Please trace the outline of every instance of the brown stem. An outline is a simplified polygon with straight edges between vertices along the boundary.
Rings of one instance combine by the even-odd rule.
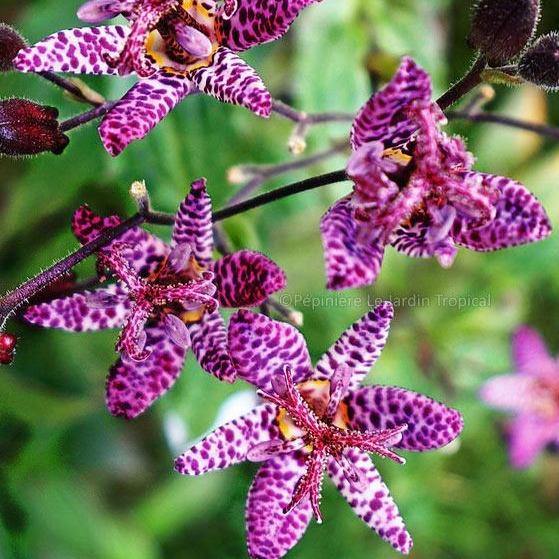
[[[465,95],[482,82],[482,73],[486,66],[486,61],[484,57],[479,56],[464,77],[455,84],[436,101],[443,112],[459,100]]]

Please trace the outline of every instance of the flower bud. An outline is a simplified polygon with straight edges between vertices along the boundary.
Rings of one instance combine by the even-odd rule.
[[[17,337],[10,333],[4,332],[0,332],[0,364],[7,365],[12,363],[14,356],[15,349],[17,344]]]
[[[0,72],[6,72],[13,69],[13,60],[20,49],[26,47],[26,41],[20,34],[11,27],[0,22]]]
[[[504,64],[519,54],[528,44],[534,33],[538,22],[540,10],[540,0],[479,0],[474,9],[471,29],[468,41],[471,46],[479,51],[487,60],[493,66]]]
[[[61,132],[57,120],[58,109],[41,105],[24,99],[14,98],[0,100],[0,153],[12,156],[31,155],[47,151],[60,155],[69,142],[68,137]]]
[[[559,89],[559,32],[552,32],[539,38],[522,56],[518,64],[518,72],[520,76],[526,80],[544,88],[555,90]]]

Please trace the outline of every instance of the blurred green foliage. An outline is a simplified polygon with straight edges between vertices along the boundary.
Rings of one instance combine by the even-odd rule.
[[[226,225],[238,244],[264,250],[288,271],[288,295],[305,315],[304,331],[315,359],[376,298],[413,298],[423,304],[399,306],[388,345],[370,380],[426,392],[461,409],[467,424],[459,445],[442,452],[409,456],[406,467],[381,462],[380,468],[416,541],[412,556],[417,559],[557,559],[559,552],[559,457],[548,454],[526,473],[509,469],[500,430],[502,418],[482,406],[475,395],[484,378],[509,369],[509,335],[523,321],[541,329],[553,350],[559,350],[559,241],[557,235],[537,245],[486,255],[461,252],[453,269],[444,272],[434,261],[417,261],[389,252],[379,283],[372,288],[331,295],[325,291],[318,220],[331,201],[349,189],[348,184],[303,194],[234,219]],[[95,559],[244,558],[243,504],[254,468],[248,465],[196,479],[181,478],[171,470],[181,426],[190,441],[210,429],[223,402],[234,392],[247,390],[247,386],[224,386],[203,374],[191,359],[173,390],[139,420],[129,424],[110,417],[103,406],[104,377],[113,357],[114,332],[80,335],[38,330],[12,322],[21,339],[16,364],[0,371],[0,557],[7,559]],[[132,212],[126,189],[133,179],[146,179],[157,209],[173,211],[192,179],[206,175],[217,208],[236,190],[226,182],[227,168],[240,163],[273,163],[290,159],[285,146],[291,127],[282,119],[260,120],[243,110],[201,97],[187,100],[146,139],[131,146],[115,161],[102,150],[94,125],[75,132],[64,155],[21,160],[0,159],[0,291],[4,291],[76,246],[68,227],[73,208],[85,201],[100,212]],[[245,56],[264,77],[274,95],[307,111],[356,110],[393,69],[399,56],[410,53],[433,74],[437,91],[443,91],[469,65],[472,55],[465,43],[469,6],[468,0],[327,0],[306,11],[283,41],[256,49]],[[532,135],[501,128],[455,124],[454,129],[468,137],[480,169],[508,174],[524,182],[541,198],[555,223],[559,223],[559,148]],[[325,486],[325,526],[314,525],[290,556],[294,559],[394,558],[397,554],[359,522],[330,485]],[[0,15],[34,41],[60,28],[78,24],[74,14],[79,0],[3,0]],[[531,88],[499,89],[490,109],[529,119],[559,122],[559,99]],[[83,109],[37,77],[11,74],[0,76],[1,96],[20,95],[59,107],[64,118]],[[310,153],[347,134],[347,127],[338,125],[314,129],[308,147]],[[110,99],[120,96],[130,84],[123,79],[84,78]],[[266,188],[344,165],[342,157],[306,171],[290,174]],[[471,304],[461,309],[440,301],[443,296],[491,298],[489,308]],[[545,30],[559,27],[559,9],[547,0],[541,27]],[[84,277],[93,270],[90,262],[78,269]],[[319,297],[316,309],[306,297]]]

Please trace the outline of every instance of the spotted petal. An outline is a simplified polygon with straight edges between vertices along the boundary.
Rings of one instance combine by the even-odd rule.
[[[352,372],[349,388],[358,388],[380,355],[387,340],[391,321],[394,315],[393,305],[389,302],[384,302],[368,313],[344,332],[328,351],[317,363],[313,379],[330,379],[336,370],[343,365],[347,366]]]
[[[214,97],[223,102],[244,106],[259,116],[267,117],[271,114],[272,100],[271,95],[256,71],[229,49],[222,47],[216,51],[212,65],[195,70],[190,75],[197,87],[206,94]]]
[[[237,373],[232,363],[227,346],[227,333],[225,323],[218,310],[214,310],[213,312],[204,314],[203,318],[198,322],[188,324],[189,331],[192,344],[192,349],[199,363],[204,370],[219,379],[228,382],[234,382]]]
[[[220,24],[222,29],[223,44],[235,51],[242,51],[257,45],[276,40],[286,33],[294,21],[302,10],[318,0],[291,0],[287,2],[278,2],[274,0],[235,0],[237,7],[233,14],[221,18]]]
[[[116,69],[109,66],[104,55],[117,55],[123,48],[130,30],[123,26],[101,26],[94,27],[77,28],[60,31],[44,39],[33,46],[22,49],[14,59],[14,68],[22,72],[40,72],[44,71],[65,72],[83,74],[117,74]]]
[[[212,261],[213,246],[212,215],[212,204],[206,186],[206,179],[200,179],[192,183],[189,194],[180,205],[176,217],[172,237],[172,246],[183,244],[189,244],[198,263],[204,267],[208,267]]]
[[[285,287],[286,279],[284,272],[271,260],[263,254],[247,250],[242,250],[231,254],[227,255],[216,261],[213,270],[215,274],[215,282],[217,286],[217,295],[220,305],[227,307],[247,307],[260,305],[271,295]]]
[[[281,374],[285,365],[291,366],[295,383],[308,379],[312,372],[312,366],[304,337],[298,330],[288,324],[273,320],[261,314],[257,314],[246,310],[240,310],[231,317],[228,336],[231,358],[240,378],[267,392],[273,392],[271,380],[274,375]]]
[[[55,328],[75,332],[93,331],[121,327],[130,311],[130,304],[125,291],[115,285],[111,285],[107,288],[99,289],[92,292],[88,291],[73,294],[73,295],[32,306],[25,310],[24,318],[29,323],[48,328]],[[108,303],[103,305],[94,304],[94,300],[99,301],[105,299]]]
[[[380,429],[390,429],[396,426],[407,424],[409,428],[402,433],[402,441],[394,446],[413,451],[424,451],[439,448],[448,444],[459,435],[463,427],[463,419],[459,412],[421,394],[400,388],[375,385],[364,387],[349,394],[345,401],[348,407],[348,412],[351,427],[361,431],[372,431]]]
[[[515,468],[527,468],[532,464],[549,443],[555,442],[559,428],[559,420],[544,419],[535,414],[525,413],[515,418],[510,427],[510,436],[509,451],[511,463]]]
[[[285,515],[282,510],[289,505],[298,480],[305,472],[305,464],[300,453],[291,453],[273,457],[261,466],[251,486],[248,497],[246,515],[247,543],[250,556],[254,558],[279,559],[285,555],[302,537],[312,517],[312,510],[308,499],[302,502],[294,509]]]
[[[473,250],[482,252],[496,250],[534,242],[546,238],[551,232],[552,226],[544,209],[534,196],[521,184],[508,178],[485,174],[481,174],[484,185],[491,189],[496,188],[501,194],[496,206],[496,214],[494,219],[486,225],[478,228],[468,228],[467,222],[460,224],[457,219],[452,233],[456,243]]]
[[[208,435],[177,458],[175,462],[175,470],[184,475],[197,476],[212,471],[223,469],[245,461],[249,450],[259,443],[277,438],[279,433],[275,423],[277,408],[271,404],[262,404],[248,413],[221,426]]]
[[[180,347],[172,342],[163,327],[153,326],[146,328],[146,349],[151,352],[148,358],[143,361],[133,361],[127,358],[120,358],[111,368],[107,379],[106,394],[107,406],[112,415],[132,419],[144,412],[151,404],[171,388],[181,373],[187,348]]]
[[[132,87],[116,105],[107,114],[102,121],[99,130],[100,136],[104,146],[110,155],[117,156],[132,142],[143,138],[181,101],[196,90],[190,79],[160,70],[148,78],[142,79]]]
[[[169,248],[162,240],[138,227],[128,230],[114,242],[119,244],[119,250],[124,258],[142,275],[146,275],[154,271],[163,258],[168,254]],[[75,235],[82,244],[90,242],[107,228],[116,226],[122,221],[118,215],[103,217],[95,213],[86,205],[81,205],[74,213],[72,220],[72,229]],[[109,250],[114,243],[110,243],[105,250]]]
[[[415,101],[430,102],[432,94],[431,80],[428,74],[410,58],[404,57],[398,70],[392,79],[386,87],[371,97],[367,103],[361,108],[353,124],[350,137],[352,148],[356,149],[365,143],[373,141],[381,141],[386,148],[399,145],[407,141],[417,129],[416,123],[408,118],[405,110]]]
[[[380,242],[367,241],[361,238],[358,224],[354,218],[351,198],[344,198],[333,205],[322,218],[320,226],[324,250],[327,280],[327,288],[334,290],[338,290],[369,285],[375,281],[380,271],[384,254],[384,248]]]
[[[402,553],[406,554],[410,552],[413,542],[395,503],[381,477],[370,458],[367,454],[356,449],[349,449],[346,453],[347,458],[368,482],[365,490],[361,491],[352,485],[347,479],[343,471],[335,460],[330,459],[328,466],[328,472],[332,480],[340,492],[346,499],[356,514],[360,518],[383,539],[391,544],[393,548]]]
[[[175,382],[182,370],[187,348],[178,346],[172,342],[162,326],[152,326],[145,329],[147,336],[145,348],[152,353],[143,361],[138,362],[125,358],[121,358],[111,367],[106,386],[106,403],[111,414],[128,419],[132,419],[144,412],[153,402],[167,392]]]

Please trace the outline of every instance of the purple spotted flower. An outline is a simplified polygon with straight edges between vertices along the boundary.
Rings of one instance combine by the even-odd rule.
[[[449,136],[440,130],[446,118],[433,100],[430,76],[410,58],[404,58],[395,76],[385,88],[373,96],[358,113],[351,132],[352,155],[347,165],[347,173],[354,183],[354,193],[335,203],[323,217],[321,225],[325,254],[328,285],[329,289],[342,289],[372,284],[379,274],[386,246],[390,244],[399,251],[413,257],[435,257],[443,267],[451,267],[459,246],[483,252],[529,243],[545,238],[551,231],[551,225],[543,208],[532,194],[521,184],[510,179],[472,171],[474,159],[460,138]]]
[[[425,396],[401,388],[381,386],[361,386],[362,382],[384,347],[393,313],[391,303],[383,303],[349,328],[313,368],[304,338],[294,327],[242,309],[232,317],[229,329],[230,354],[240,377],[256,386],[264,402],[247,414],[220,427],[184,453],[175,462],[176,471],[186,475],[198,475],[248,460],[264,462],[257,474],[249,491],[246,515],[248,551],[251,557],[261,559],[280,559],[301,539],[313,515],[320,522],[322,518],[319,505],[324,469],[358,517],[401,553],[408,553],[412,546],[412,540],[394,502],[368,454],[371,453],[403,463],[396,450],[424,451],[442,447],[459,435],[463,425],[460,413]]]
[[[117,345],[120,357],[110,370],[107,382],[107,406],[112,414],[131,419],[140,414],[171,387],[182,370],[187,350],[191,348],[203,369],[218,378],[230,382],[235,379],[236,372],[229,356],[225,323],[217,309],[217,304],[226,307],[245,307],[259,305],[270,295],[285,286],[285,275],[276,264],[260,253],[244,250],[213,260],[212,210],[204,179],[193,183],[189,194],[178,208],[170,246],[141,228],[131,229],[99,254],[99,264],[116,278],[116,283],[93,291],[82,292],[29,307],[25,314],[26,320],[37,325],[77,332],[123,327]],[[74,214],[73,231],[83,244],[93,239],[107,227],[115,226],[121,220],[116,216],[101,218],[84,205]]]
[[[236,53],[281,37],[304,8],[318,0],[293,0],[287,1],[270,0],[89,0],[78,11],[78,18],[90,23],[98,23],[122,14],[129,20],[129,26],[113,25],[70,29],[58,32],[31,47],[22,49],[14,61],[15,68],[24,72],[50,71],[95,74],[137,75],[140,80],[103,119],[99,130],[104,146],[111,155],[116,156],[132,141],[142,138],[186,96],[201,91],[222,101],[244,106],[260,116],[269,117],[273,99],[260,77]]]
[[[538,333],[528,327],[524,326],[518,329],[513,338],[512,349],[515,373],[497,376],[489,380],[481,390],[481,398],[493,407],[515,413],[515,417],[508,425],[510,461],[515,468],[525,468],[531,465],[543,449],[549,444],[559,444],[559,362],[549,354],[544,342]]]

